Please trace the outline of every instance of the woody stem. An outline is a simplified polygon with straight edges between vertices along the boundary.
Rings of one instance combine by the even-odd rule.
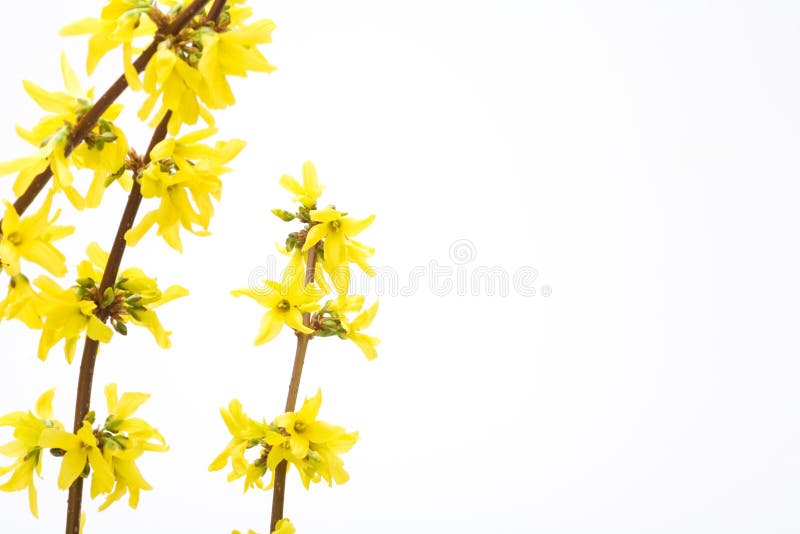
[[[101,299],[107,288],[113,287],[118,275],[124,251],[126,247],[125,234],[132,226],[142,199],[138,176],[135,175],[130,193],[111,249],[99,287],[98,293]],[[83,352],[78,383],[73,427],[75,433],[82,427],[84,419],[89,411],[91,399],[93,375],[99,346],[99,342],[86,336]],[[66,529],[66,534],[79,534],[83,484],[83,477],[78,477],[69,489]],[[156,144],[166,137],[168,124],[171,114],[169,110],[155,130],[143,160],[145,166],[150,160],[150,152]],[[96,313],[99,319],[104,322],[108,319],[108,315],[101,308],[97,308]]]
[[[295,358],[285,406],[285,412],[291,412],[295,410],[301,376],[309,340],[311,339],[311,335],[298,332]],[[269,532],[273,532],[278,521],[283,518],[285,493],[285,486],[288,463],[284,460],[275,467],[275,477],[273,489],[272,512]],[[305,281],[307,285],[314,283],[316,262],[316,247],[312,247],[308,252]],[[303,313],[303,325],[310,326],[310,313]]]

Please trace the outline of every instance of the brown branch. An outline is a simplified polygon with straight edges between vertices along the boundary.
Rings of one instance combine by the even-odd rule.
[[[311,339],[311,335],[298,332],[297,337],[296,353],[285,406],[285,412],[291,412],[295,410],[301,376],[309,340]],[[285,460],[276,465],[273,491],[272,512],[269,532],[273,532],[278,521],[283,518],[285,493],[285,484],[288,465]],[[308,253],[305,281],[306,285],[314,283],[316,263],[316,247],[312,247]],[[303,313],[303,325],[310,326],[310,313]]]
[[[210,9],[207,15],[206,20],[211,21],[216,21],[222,13],[227,0],[215,0],[215,2]]]
[[[133,184],[111,249],[99,287],[98,294],[101,299],[106,289],[113,287],[119,272],[123,254],[126,248],[125,233],[132,227],[142,199],[138,176],[134,176]],[[99,345],[99,341],[89,338],[87,334],[82,355],[77,391],[73,428],[75,433],[81,428],[90,408],[93,376]],[[83,486],[83,477],[78,477],[69,489],[66,534],[79,534]],[[155,130],[143,160],[144,165],[150,162],[150,152],[156,144],[165,138],[167,133],[167,125],[171,115],[169,110]],[[95,312],[100,320],[105,322],[109,316],[99,307]]]
[[[70,133],[65,149],[65,157],[70,155],[73,150],[83,142],[100,117],[128,86],[127,81],[123,75],[118,78],[77,123]],[[179,33],[210,0],[196,0],[180,12],[167,27],[163,34],[158,32],[151,43],[133,63],[134,67],[139,74],[143,70],[158,48],[159,43],[169,36]],[[34,178],[29,186],[14,203],[17,213],[21,216],[44,188],[53,176],[52,169],[48,166],[45,170]]]

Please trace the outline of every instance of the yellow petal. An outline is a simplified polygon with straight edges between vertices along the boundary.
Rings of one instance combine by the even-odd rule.
[[[52,388],[40,396],[36,402],[35,411],[38,417],[48,420],[53,418],[52,402],[55,394],[55,388]]]
[[[78,448],[69,449],[62,458],[62,464],[58,480],[58,485],[60,489],[68,489],[74,481],[83,471],[86,465],[87,455],[84,449]]]
[[[83,98],[85,95],[81,87],[76,74],[69,64],[66,55],[63,51],[60,58],[60,65],[65,87],[71,96],[75,98]]]
[[[276,312],[271,310],[266,312],[262,318],[258,334],[254,344],[259,345],[263,344],[275,338],[281,330],[284,322],[278,317]]]
[[[106,343],[110,341],[114,331],[107,325],[100,321],[96,316],[92,315],[89,319],[87,332],[87,336],[95,340]]]

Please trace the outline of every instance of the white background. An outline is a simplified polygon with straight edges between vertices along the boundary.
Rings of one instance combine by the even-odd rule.
[[[289,230],[268,209],[291,206],[276,180],[286,172],[299,177],[303,160],[314,159],[329,202],[356,215],[378,215],[362,240],[378,248],[374,263],[392,284],[369,287],[382,301],[372,333],[382,338],[379,359],[368,363],[353,344],[334,340],[312,341],[300,397],[324,390],[321,418],[361,432],[361,439],[344,460],[353,480],[341,487],[306,490],[292,477],[285,509],[301,533],[374,532],[629,533],[799,532],[800,475],[798,323],[798,194],[800,4],[786,1],[382,1],[256,2],[256,12],[279,26],[264,53],[280,70],[235,83],[238,106],[218,116],[222,138],[237,136],[250,142],[230,173],[208,238],[186,237],[182,256],[151,235],[125,255],[125,265],[140,265],[166,285],[181,282],[192,294],[161,309],[162,322],[173,331],[171,351],[159,350],[147,332],[137,331],[102,348],[95,378],[95,408],[104,414],[102,385],[116,380],[121,390],[153,393],[141,413],[166,435],[172,450],[142,459],[141,469],[154,488],[133,512],[122,502],[99,514],[91,501],[87,533],[265,531],[271,494],[249,492],[205,468],[229,439],[216,410],[238,396],[251,416],[273,418],[283,406],[295,339],[288,332],[264,347],[252,346],[262,309],[227,293],[276,261],[274,244]],[[58,90],[58,53],[65,48],[76,68],[83,66],[86,39],[55,36],[64,23],[99,12],[101,2],[28,1],[6,6],[0,65],[2,73],[0,160],[30,151],[13,133],[13,124],[33,125],[40,115],[18,83],[23,77]],[[57,385],[56,417],[70,424],[79,363],[67,366],[58,347],[44,364],[36,359],[37,334],[16,322],[0,324],[3,354],[0,413],[31,408],[40,392]],[[40,520],[31,518],[24,493],[0,495],[3,532],[62,532],[67,494],[56,489],[58,462],[48,456],[40,489]],[[80,226],[62,245],[73,266],[93,239],[108,249],[125,199],[115,186],[100,209],[75,215],[67,205],[62,219]],[[518,288],[458,287],[482,268],[506,274],[539,272]],[[120,71],[118,55],[105,59],[92,83],[101,92]],[[133,125],[140,95],[127,95],[122,124]],[[132,127],[131,143],[143,150],[148,132]],[[2,197],[13,201],[9,176],[0,182]],[[467,256],[451,257],[454,241]]]

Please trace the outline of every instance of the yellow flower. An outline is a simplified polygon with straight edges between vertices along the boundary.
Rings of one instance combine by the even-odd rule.
[[[275,529],[272,534],[295,534],[296,531],[294,526],[293,526],[288,518],[283,518],[276,522]]]
[[[109,415],[102,429],[103,433],[102,445],[104,458],[112,465],[115,482],[114,488],[100,507],[102,511],[127,493],[130,495],[128,503],[131,508],[137,508],[141,490],[151,490],[149,483],[144,479],[135,462],[145,451],[166,452],[168,448],[164,439],[158,431],[142,419],[130,417],[150,396],[146,393],[125,393],[118,397],[116,384],[108,384],[105,389],[107,404]]]
[[[349,217],[331,207],[319,210],[311,210],[310,215],[311,220],[319,223],[312,226],[309,230],[302,250],[307,251],[323,239],[324,262],[332,269],[336,269],[348,260],[348,250],[347,245],[348,241],[368,227],[374,219],[374,214],[365,219],[359,220]]]
[[[378,309],[378,302],[376,301],[371,307],[360,314],[353,321],[343,323],[347,331],[344,335],[344,337],[354,342],[362,351],[368,360],[374,360],[377,356],[377,352],[376,347],[379,342],[379,339],[361,332],[363,330],[369,327],[374,319]]]
[[[305,401],[300,411],[284,413],[268,425],[254,421],[245,415],[238,400],[231,401],[228,410],[220,410],[233,438],[223,452],[212,463],[208,470],[223,469],[230,459],[231,471],[228,476],[229,482],[245,476],[244,491],[256,487],[267,490],[273,487],[276,467],[283,461],[297,468],[304,487],[308,488],[310,483],[325,480],[329,485],[345,483],[349,478],[338,455],[348,451],[359,437],[357,433],[347,433],[345,429],[316,419],[321,401],[321,391]],[[245,451],[254,447],[260,448],[260,454],[253,462],[245,458]],[[270,480],[267,485],[261,480],[270,470]]]
[[[14,276],[20,274],[20,258],[37,263],[55,276],[64,276],[67,271],[64,255],[53,246],[52,242],[60,239],[74,232],[74,226],[55,226],[59,211],[49,220],[49,214],[54,193],[50,191],[39,210],[33,215],[20,218],[12,204],[6,202],[6,211],[2,223],[2,239],[0,239],[0,259],[4,268],[10,275]]]
[[[43,430],[40,437],[40,443],[42,447],[57,449],[64,451],[58,482],[59,489],[67,489],[85,471],[88,462],[92,473],[92,481],[91,492],[93,496],[99,493],[108,493],[112,489],[114,482],[114,473],[111,465],[104,457],[98,446],[99,442],[93,431],[89,421],[84,421],[82,426],[75,435],[61,430],[51,428]]]
[[[56,282],[45,276],[40,276],[33,282],[41,291],[42,302],[41,314],[44,319],[38,350],[38,357],[42,360],[46,359],[50,349],[62,340],[65,340],[64,351],[67,360],[70,364],[74,356],[77,342],[84,332],[92,339],[105,343],[109,342],[113,334],[112,329],[97,318],[94,312],[97,306],[94,301],[82,299],[75,288],[62,289]]]
[[[214,126],[214,120],[209,111],[198,102],[197,94],[200,90],[201,74],[178,56],[170,47],[170,41],[161,41],[157,51],[144,69],[143,87],[149,95],[138,112],[139,119],[146,120],[151,114],[160,96],[162,105],[152,118],[149,124],[153,127],[160,122],[168,111],[172,112],[168,125],[168,133],[176,136],[182,124],[195,124],[200,116],[210,126]]]
[[[27,326],[32,329],[40,329],[42,326],[42,318],[40,312],[42,304],[40,296],[33,290],[27,277],[21,274],[10,277],[8,292],[6,298],[0,302],[0,318],[9,319],[15,318],[20,320]]]
[[[13,426],[15,440],[0,447],[0,454],[18,458],[12,465],[5,467],[0,467],[0,477],[12,471],[10,479],[0,486],[0,490],[9,492],[28,489],[29,505],[32,514],[38,517],[37,498],[33,477],[34,471],[40,475],[41,469],[42,447],[40,443],[41,434],[48,428],[63,429],[63,425],[53,419],[52,402],[55,390],[51,389],[38,398],[34,412],[14,412],[0,417],[0,426]]]
[[[346,433],[344,428],[315,420],[321,401],[321,394],[319,390],[314,398],[306,399],[300,411],[296,413],[288,412],[276,418],[272,425],[277,429],[267,433],[266,442],[271,447],[267,460],[267,466],[273,473],[278,464],[284,460],[296,467],[304,487],[308,489],[310,483],[325,480],[330,486],[334,482],[340,485],[350,479],[343,467],[344,463],[338,455],[348,451],[358,439],[358,432]]]
[[[66,55],[61,55],[61,70],[67,92],[49,92],[30,81],[23,81],[24,89],[38,105],[51,114],[44,117],[31,131],[17,126],[18,135],[36,147],[36,152],[31,155],[0,163],[0,176],[16,172],[18,173],[13,189],[17,197],[23,193],[34,178],[49,166],[53,172],[53,182],[55,191],[64,193],[72,204],[78,209],[83,209],[86,201],[73,186],[73,176],[70,165],[88,165],[119,159],[119,153],[127,150],[127,144],[121,131],[113,127],[111,121],[118,116],[122,108],[121,104],[112,104],[104,113],[85,140],[93,150],[110,150],[113,154],[98,158],[76,158],[65,153],[68,137],[74,125],[92,107],[91,92],[82,89],[75,73],[67,62]],[[125,162],[120,160],[117,169]]]
[[[225,467],[229,459],[238,479],[246,470],[246,463],[244,455],[246,449],[256,445],[264,439],[267,430],[267,426],[248,417],[244,411],[239,399],[233,399],[229,404],[228,409],[221,408],[220,412],[227,428],[232,437],[225,449],[215,459],[209,467],[209,471],[219,470]]]
[[[348,328],[349,322],[345,313],[360,312],[366,298],[360,295],[339,294],[336,298],[327,302],[323,312],[329,312],[337,318],[345,331]]]
[[[85,206],[92,208],[99,206],[105,191],[112,181],[118,181],[125,191],[130,191],[132,183],[129,173],[120,172],[124,167],[129,148],[123,132],[112,123],[104,119],[100,119],[97,126],[99,133],[92,132],[84,143],[78,146],[70,156],[77,167],[82,168],[92,169],[94,173],[93,178],[85,198]]]
[[[311,209],[316,206],[316,202],[323,192],[324,186],[319,185],[318,180],[317,172],[314,165],[311,161],[306,161],[303,165],[303,184],[298,183],[296,179],[286,174],[280,178],[280,185],[285,189],[294,195],[294,201],[302,203],[307,208]]]
[[[220,109],[236,103],[226,76],[232,75],[246,77],[248,71],[269,73],[276,70],[264,57],[255,46],[271,42],[271,33],[275,26],[273,22],[265,19],[238,28],[234,27],[220,33],[203,28],[200,39],[202,44],[202,55],[197,64],[197,68],[202,76],[199,91],[200,98],[212,109]]]
[[[318,310],[320,306],[318,302],[323,295],[322,291],[312,284],[306,285],[304,269],[294,260],[286,269],[281,282],[265,280],[266,288],[262,290],[255,290],[251,288],[232,290],[232,295],[237,297],[242,295],[250,297],[266,308],[267,312],[263,316],[255,344],[260,345],[275,338],[279,333],[284,325],[302,333],[309,334],[313,333],[312,329],[304,325],[302,314]]]
[[[275,70],[257,49],[257,45],[270,42],[274,23],[265,19],[251,24],[243,24],[252,12],[246,8],[233,7],[224,12],[216,23],[207,20],[205,24],[191,24],[178,34],[159,43],[158,49],[144,69],[143,87],[149,95],[139,111],[139,117],[143,120],[152,115],[151,124],[157,124],[168,111],[172,112],[168,125],[168,133],[176,135],[182,124],[195,124],[200,116],[210,127],[215,124],[207,108],[218,109],[226,107],[234,102],[234,97],[226,77],[230,75],[246,76],[249,71],[271,72]],[[158,110],[152,114],[160,98],[161,104]]]
[[[147,213],[138,224],[126,233],[126,242],[133,247],[154,224],[158,225],[158,233],[174,250],[183,251],[179,231],[181,227],[197,235],[208,235],[207,230],[214,212],[212,198],[219,200],[222,184],[218,176],[231,170],[226,166],[244,147],[246,143],[238,139],[219,141],[212,147],[199,142],[216,133],[216,129],[210,128],[197,131],[179,138],[168,138],[157,144],[150,153],[152,162],[144,171],[140,179],[142,195],[145,199],[160,198],[159,208]]]
[[[99,61],[110,51],[122,45],[123,49],[123,64],[125,76],[130,86],[135,89],[139,89],[141,85],[132,63],[133,43],[134,38],[143,36],[152,37],[158,29],[148,17],[141,17],[151,8],[152,0],[111,0],[103,9],[100,18],[85,18],[64,27],[59,34],[63,36],[70,36],[90,34],[86,67],[87,73],[91,75]]]
[[[296,458],[304,458],[308,452],[310,442],[324,443],[343,433],[344,429],[316,420],[317,415],[322,401],[321,390],[319,390],[314,397],[306,399],[298,412],[287,412],[275,419],[274,424],[285,429],[288,433],[291,452]]]
[[[167,348],[171,346],[169,338],[170,333],[164,329],[154,309],[177,298],[188,295],[188,290],[178,285],[170,286],[162,292],[158,287],[156,279],[148,277],[140,268],[132,267],[120,271],[112,293],[113,297],[107,297],[110,302],[107,307],[110,320],[115,329],[125,335],[127,331],[125,324],[129,322],[147,328],[151,333],[160,347]],[[97,283],[101,280],[109,256],[97,243],[91,243],[87,249],[88,260],[81,261],[78,267],[79,280],[83,285],[84,298],[91,298],[97,301]]]

